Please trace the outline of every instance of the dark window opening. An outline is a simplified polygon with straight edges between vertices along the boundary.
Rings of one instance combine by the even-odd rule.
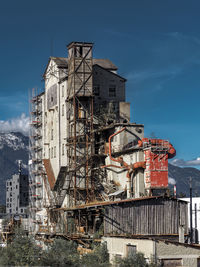
[[[80,50],[80,57],[82,57],[83,51],[83,47],[81,45],[79,52]]]
[[[109,97],[116,97],[116,86],[114,85],[110,85],[109,88]]]
[[[99,96],[100,94],[100,86],[99,85],[95,85],[94,88],[94,94],[95,96]]]

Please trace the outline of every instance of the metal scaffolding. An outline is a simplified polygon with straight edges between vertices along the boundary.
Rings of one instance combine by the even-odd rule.
[[[33,223],[38,223],[38,219],[36,213],[42,209],[42,203],[41,203],[43,196],[43,181],[41,176],[42,168],[43,170],[42,163],[42,100],[36,89],[32,89],[30,96],[30,118],[29,149],[30,153],[29,158],[30,158],[29,163],[29,172],[30,194],[30,218]]]
[[[68,45],[69,56],[68,59],[68,81],[67,114],[67,119],[68,123],[67,128],[68,132],[67,145],[68,169],[67,171],[68,183],[67,183],[69,199],[69,206],[75,206],[84,203],[90,202],[94,200],[94,182],[92,178],[92,157],[94,148],[93,127],[93,99],[92,76],[92,43],[77,43],[73,42]]]

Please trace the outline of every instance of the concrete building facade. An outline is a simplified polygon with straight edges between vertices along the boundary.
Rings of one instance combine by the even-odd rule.
[[[113,263],[115,260],[115,258],[121,258],[128,257],[129,253],[133,254],[137,252],[143,252],[147,262],[151,262],[152,260],[157,263],[161,264],[162,267],[170,266],[171,267],[179,266],[190,267],[200,267],[200,250],[199,246],[195,245],[185,244],[167,240],[159,240],[148,238],[149,239],[141,238],[131,238],[109,237],[103,237],[101,242],[106,242],[111,262]]]
[[[12,215],[18,214],[25,217],[29,214],[27,209],[29,204],[29,182],[28,175],[16,174],[12,176],[12,178],[6,181],[6,213]]]

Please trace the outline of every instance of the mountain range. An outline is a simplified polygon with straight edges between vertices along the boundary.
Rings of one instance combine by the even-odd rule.
[[[29,138],[21,133],[19,132],[11,132],[9,133],[0,133],[0,186],[1,190],[0,199],[0,203],[1,205],[5,205],[6,192],[6,180],[12,178],[12,174],[18,173],[19,166],[18,168],[18,160],[22,160],[22,173],[27,175],[28,171],[28,164],[29,142]]]
[[[26,136],[19,132],[11,132],[9,133],[0,133],[0,186],[1,190],[0,199],[0,205],[5,205],[6,189],[6,180],[11,178],[13,174],[18,173],[18,160],[22,160],[22,167],[23,167],[22,171],[24,174],[28,173],[28,164],[29,144],[29,140],[28,136]],[[200,196],[200,170],[194,168],[188,167],[182,168],[169,164],[169,186],[172,191],[175,183],[177,190],[177,195],[189,197],[189,183],[190,177],[192,178],[193,194],[195,196]]]

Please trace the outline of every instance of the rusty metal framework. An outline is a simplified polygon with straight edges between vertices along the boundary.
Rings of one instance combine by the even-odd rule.
[[[68,123],[67,128],[68,132],[67,141],[67,147],[68,167],[67,174],[68,184],[67,182],[69,201],[69,206],[73,206],[94,201],[94,182],[92,178],[92,159],[94,147],[93,124],[93,99],[92,76],[92,43],[73,43],[68,46],[69,53],[68,64],[68,83],[67,111],[67,119]]]

